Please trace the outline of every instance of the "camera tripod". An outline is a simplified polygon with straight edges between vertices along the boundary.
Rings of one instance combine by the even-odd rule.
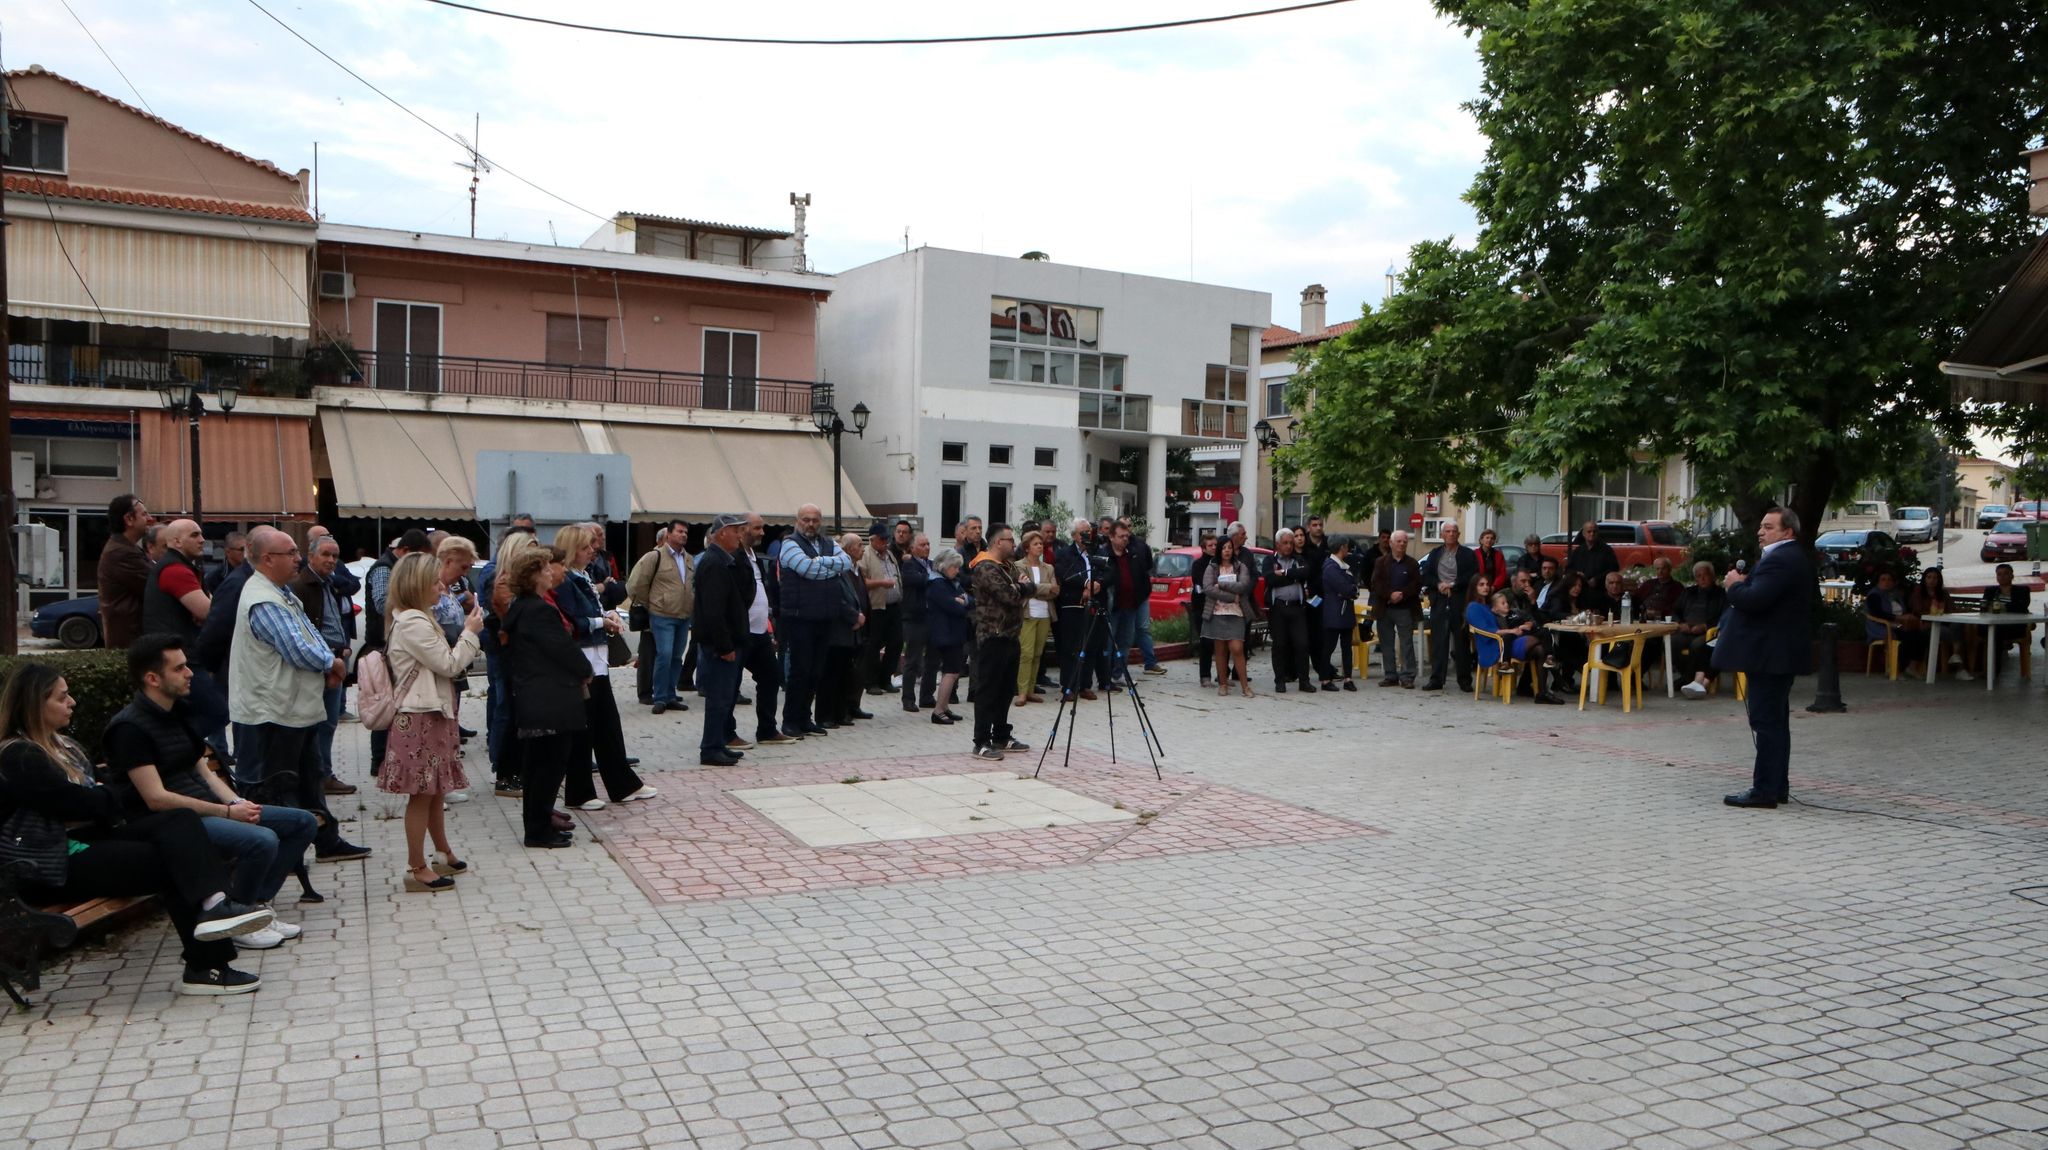
[[[1129,694],[1137,720],[1139,731],[1157,778],[1164,780],[1159,760],[1165,753],[1136,682],[1128,668],[1128,653],[1120,649],[1122,686]],[[1037,778],[1051,749],[1059,739],[1061,724],[1065,722],[1066,736],[1062,766],[1070,765],[1073,730],[1078,718],[1078,687],[1070,693],[1063,685],[1054,721],[1032,777]],[[1114,709],[1116,671],[1111,670],[1103,685],[1107,709],[1111,764],[1117,763]],[[1107,630],[1105,612],[1098,608],[1089,608],[1090,621],[1083,638],[1079,655],[1084,667],[1100,628]],[[1062,678],[1066,677],[1063,665]]]

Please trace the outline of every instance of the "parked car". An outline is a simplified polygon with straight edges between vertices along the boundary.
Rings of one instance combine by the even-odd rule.
[[[2009,517],[2010,510],[2006,504],[1990,504],[1980,507],[1977,517],[1977,527],[1981,530],[1991,530],[2004,520]]]
[[[2031,520],[2020,518],[2008,518],[1994,525],[1985,538],[1980,553],[1980,561],[1988,563],[2025,559],[2026,555],[2027,530]]]
[[[1827,560],[1837,565],[1856,562],[1869,552],[1886,552],[1897,549],[1897,540],[1885,531],[1871,529],[1830,531],[1816,538],[1814,546]]]
[[[1935,541],[1939,526],[1930,507],[1902,507],[1894,510],[1897,527],[1896,537],[1900,543],[1930,543]]]
[[[1888,535],[1896,535],[1899,526],[1886,502],[1878,500],[1858,500],[1828,511],[1820,527],[1825,532],[1872,530],[1883,532]]]
[[[2015,504],[2008,518],[2039,520],[2048,517],[2048,510],[2044,510],[2044,504],[2037,500],[2028,500]]]
[[[1612,546],[1623,569],[1651,566],[1658,557],[1670,559],[1675,569],[1684,570],[1691,559],[1689,549],[1681,543],[1677,527],[1672,523],[1661,521],[1601,521],[1596,524],[1597,537]],[[1545,535],[1542,549],[1544,554],[1564,564],[1569,554],[1570,542],[1577,534]]]
[[[1159,552],[1155,557],[1152,590],[1149,605],[1151,619],[1157,620],[1174,617],[1184,617],[1192,591],[1191,572],[1194,560],[1202,554],[1198,547],[1176,547]],[[1247,562],[1254,568],[1255,576],[1262,572],[1265,561],[1273,552],[1267,548],[1249,545],[1246,549]],[[1254,592],[1256,601],[1262,610],[1265,604],[1263,578],[1259,577]]]
[[[103,646],[95,594],[46,605],[33,611],[30,620],[30,632],[34,637],[59,640],[67,649],[88,649]]]

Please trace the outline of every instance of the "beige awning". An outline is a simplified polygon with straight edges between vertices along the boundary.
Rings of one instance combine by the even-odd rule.
[[[286,243],[52,221],[16,214],[7,233],[8,315],[302,339],[311,331],[306,300],[310,247]]]
[[[321,409],[320,423],[339,512],[344,516],[397,518],[475,517],[476,455],[483,450],[579,453],[590,450],[589,425],[559,418],[459,415],[353,407]],[[607,422],[601,427],[612,449],[631,458],[633,470],[632,517],[638,521],[685,520],[701,523],[720,513],[754,511],[770,522],[792,523],[797,506],[811,502],[832,510],[829,445],[809,434]],[[848,523],[866,523],[868,510],[842,472],[842,513]]]

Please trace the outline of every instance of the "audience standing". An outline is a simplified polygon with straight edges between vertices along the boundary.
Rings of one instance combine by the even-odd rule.
[[[103,643],[111,650],[125,649],[140,635],[143,621],[143,597],[152,566],[141,543],[153,520],[142,501],[130,493],[112,499],[107,513],[109,536],[100,553],[97,568],[98,611]]]
[[[1245,698],[1254,695],[1249,682],[1245,651],[1250,612],[1253,608],[1255,581],[1250,564],[1239,556],[1240,534],[1234,533],[1219,547],[1216,559],[1204,572],[1205,617],[1201,634],[1202,639],[1215,644],[1216,677],[1219,697],[1228,694],[1234,666],[1236,680]]]
[[[700,657],[697,678],[705,700],[704,724],[699,747],[700,766],[730,766],[738,764],[751,744],[737,738],[735,713],[748,634],[748,613],[755,600],[754,570],[740,549],[746,521],[740,515],[722,514],[713,519],[698,568],[695,618]]]
[[[1350,566],[1351,540],[1339,539],[1323,558],[1320,583],[1319,630],[1317,652],[1323,690],[1338,690],[1337,673],[1341,664],[1341,686],[1344,691],[1354,691],[1352,641],[1357,629],[1355,600],[1358,592],[1358,582]]]
[[[1396,530],[1389,534],[1389,551],[1375,564],[1370,585],[1370,602],[1376,618],[1383,665],[1381,686],[1414,689],[1417,683],[1417,660],[1415,633],[1421,621],[1423,578],[1419,562],[1407,554],[1409,536],[1406,531]]]
[[[959,719],[950,709],[954,689],[966,668],[965,656],[970,598],[959,582],[963,561],[958,551],[948,548],[940,552],[935,562],[936,568],[926,587],[929,650],[926,657],[936,663],[940,675],[935,696],[937,703],[930,721],[936,725],[950,725]]]
[[[903,654],[901,696],[903,710],[910,713],[933,708],[938,666],[929,644],[927,593],[928,583],[934,576],[931,560],[931,541],[925,533],[915,533],[899,562],[902,596],[900,609],[903,639]]]
[[[627,591],[634,603],[646,606],[655,647],[652,689],[652,713],[659,715],[671,710],[686,711],[690,708],[678,696],[684,653],[690,632],[694,593],[692,562],[687,550],[688,526],[683,520],[671,520],[661,541],[636,562],[627,579]]]
[[[863,663],[866,695],[889,695],[892,690],[892,680],[901,651],[900,605],[902,594],[899,559],[887,543],[887,525],[879,520],[872,525],[869,541],[858,562],[865,590],[867,643]]]
[[[459,698],[454,682],[479,653],[483,614],[473,599],[461,618],[459,638],[452,647],[432,612],[446,590],[439,560],[424,550],[405,555],[391,569],[385,584],[388,619],[385,625],[387,659],[397,707],[390,726],[386,765],[379,777],[380,790],[407,798],[403,825],[407,848],[407,870],[403,885],[407,892],[429,893],[447,890],[468,865],[456,856],[445,832],[443,796],[469,786],[462,767],[457,715]],[[430,866],[423,851],[429,835],[442,858],[439,866]]]
[[[552,807],[565,779],[575,735],[587,731],[588,720],[583,697],[592,670],[573,637],[573,626],[551,595],[566,573],[564,557],[557,548],[537,544],[523,549],[496,573],[511,600],[501,616],[499,637],[504,646],[506,677],[511,692],[512,734],[520,744],[524,845],[535,848],[569,847],[574,834],[556,826]]]
[[[584,697],[586,724],[582,732],[572,735],[565,771],[565,802],[586,811],[602,810],[609,802],[637,801],[655,797],[657,792],[643,783],[628,761],[620,714],[610,678],[610,637],[623,634],[624,627],[617,613],[602,606],[600,591],[587,573],[603,531],[594,523],[577,523],[557,529],[554,547],[565,555],[564,576],[554,590],[554,598],[569,624],[590,673]],[[592,763],[607,792],[605,798],[598,798],[592,779]]]
[[[1013,567],[1015,536],[1011,528],[999,523],[992,526],[984,551],[975,559],[969,573],[972,619],[977,641],[969,690],[974,709],[973,732],[974,756],[985,761],[1001,761],[1006,751],[1029,749],[1014,738],[1009,716],[1013,686],[1018,680],[1020,660],[1018,641],[1025,613],[1025,597],[1033,592],[1030,584],[1022,583]],[[1128,538],[1128,528],[1118,529]]]
[[[1054,605],[1059,593],[1057,574],[1047,554],[1043,536],[1035,531],[1023,536],[1024,551],[1015,564],[1019,580],[1030,587],[1025,604],[1025,616],[1019,631],[1019,662],[1014,705],[1021,706],[1037,701],[1042,693],[1036,684],[1045,646],[1050,638]]]

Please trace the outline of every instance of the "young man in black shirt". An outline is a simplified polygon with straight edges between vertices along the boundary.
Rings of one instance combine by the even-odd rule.
[[[247,905],[270,905],[286,876],[301,864],[317,830],[314,814],[298,808],[259,805],[237,796],[201,758],[205,747],[193,725],[188,702],[193,675],[182,638],[160,633],[142,636],[128,649],[128,666],[137,691],[132,702],[109,721],[103,738],[109,781],[133,814],[187,808],[199,813],[204,831],[217,850],[237,863],[228,896]],[[264,929],[234,939],[244,949],[267,949],[299,935],[301,928],[278,919]]]

